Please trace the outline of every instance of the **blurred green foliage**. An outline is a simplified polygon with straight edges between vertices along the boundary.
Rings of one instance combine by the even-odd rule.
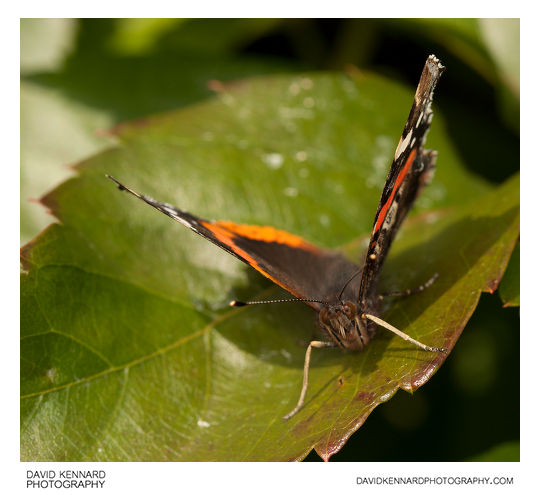
[[[67,166],[114,144],[114,138],[97,132],[122,122],[191,104],[210,96],[209,80],[232,80],[254,75],[324,69],[340,70],[349,64],[407,81],[413,88],[426,55],[434,52],[448,68],[438,90],[436,104],[464,164],[487,181],[500,183],[519,169],[519,19],[423,19],[267,20],[201,19],[197,20],[141,19],[58,20],[22,19],[21,32],[21,243],[27,242],[51,221],[41,205],[27,201],[41,196],[72,174]],[[377,409],[334,460],[517,460],[519,435],[519,319],[517,308],[503,308],[497,295],[485,295],[449,360],[426,387],[412,397],[401,391],[395,399]],[[519,301],[519,262],[517,266],[517,295],[511,295]],[[441,441],[432,443],[433,434]]]
[[[516,306],[520,306],[520,244],[518,243],[515,248],[511,258],[510,258],[508,266],[503,279],[500,284],[499,289],[499,293],[503,302],[504,302],[505,307]]]

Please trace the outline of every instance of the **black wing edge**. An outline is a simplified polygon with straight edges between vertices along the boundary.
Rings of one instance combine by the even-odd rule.
[[[188,212],[180,209],[170,204],[158,201],[148,196],[138,193],[122,183],[110,175],[106,174],[104,175],[115,183],[119,190],[128,192],[174,220],[180,223],[196,233],[215,244],[242,261],[246,263],[246,260],[233,251],[230,247],[218,240],[212,232],[200,222],[211,224],[212,222],[195,216]]]
[[[370,306],[377,297],[379,276],[383,263],[398,229],[415,200],[425,185],[429,183],[434,172],[437,152],[423,148],[433,115],[431,107],[434,90],[445,68],[434,55],[430,55],[426,61],[416,90],[413,103],[394,156],[383,190],[376,214],[363,268],[359,293],[359,301],[364,311],[370,311]]]

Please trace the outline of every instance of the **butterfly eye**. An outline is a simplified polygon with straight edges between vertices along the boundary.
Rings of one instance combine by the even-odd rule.
[[[319,316],[321,322],[325,325],[329,325],[330,323],[330,321],[328,317],[328,311],[326,307],[322,309],[321,310]]]
[[[344,311],[347,316],[347,317],[351,318],[355,316],[357,312],[355,304],[349,301],[344,303],[343,307]]]

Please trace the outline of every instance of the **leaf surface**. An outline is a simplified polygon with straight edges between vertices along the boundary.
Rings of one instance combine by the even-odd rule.
[[[383,331],[362,353],[315,350],[305,408],[286,423],[280,418],[295,405],[300,391],[304,350],[296,341],[311,338],[316,315],[304,304],[232,309],[226,304],[232,299],[276,298],[286,294],[231,256],[132,197],[119,193],[103,175],[108,172],[134,189],[207,218],[223,218],[237,222],[277,226],[325,247],[342,247],[357,260],[363,250],[391,159],[412,101],[413,90],[363,72],[354,78],[332,73],[258,78],[227,86],[214,99],[172,113],[116,127],[120,144],[78,165],[78,174],[41,200],[59,220],[22,250],[24,272],[21,285],[21,459],[26,460],[301,460],[313,447],[325,460],[337,451],[377,405],[400,389],[413,390],[424,384],[443,362],[445,355],[425,353]],[[518,236],[519,183],[516,178],[494,190],[466,172],[445,136],[442,116],[436,112],[427,147],[439,150],[438,172],[392,249],[381,282],[386,291],[418,286],[437,272],[440,280],[428,291],[388,304],[384,319],[426,344],[452,348],[476,305],[481,291],[496,290]]]
[[[505,307],[520,306],[520,245],[518,241],[513,252],[503,279],[502,280],[499,289],[499,293]]]

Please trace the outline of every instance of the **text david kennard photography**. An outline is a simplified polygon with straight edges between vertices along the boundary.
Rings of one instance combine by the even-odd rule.
[[[41,471],[27,470],[26,475],[27,480],[26,483],[27,488],[104,488],[106,473],[102,470],[45,470]]]

